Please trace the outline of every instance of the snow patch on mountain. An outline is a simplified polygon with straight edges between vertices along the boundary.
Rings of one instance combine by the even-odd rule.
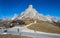
[[[18,18],[18,15],[16,14],[15,13],[11,20],[14,20]]]

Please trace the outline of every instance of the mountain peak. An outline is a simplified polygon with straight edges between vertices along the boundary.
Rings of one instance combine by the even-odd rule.
[[[19,19],[31,18],[32,19],[44,20],[44,22],[46,18],[42,15],[44,14],[39,14],[37,10],[34,8],[33,9],[33,5],[29,5],[27,9],[23,12],[22,11],[21,15]]]
[[[19,16],[16,14],[15,13],[12,19],[13,20],[21,20],[22,18],[22,20],[26,18],[33,19],[35,19],[44,21],[53,22],[51,21],[57,22],[57,19],[49,15],[48,16],[44,16],[43,14],[38,13],[38,12],[34,7],[33,9],[33,5],[29,5],[27,9],[20,14],[20,16]]]
[[[33,5],[29,5],[27,9],[21,13],[22,14],[18,17],[15,13],[15,15],[13,19],[17,19],[15,18],[20,19],[26,19],[24,18],[36,19],[46,21],[47,20],[43,14],[39,14],[37,10],[34,8],[33,9]]]
[[[28,11],[25,13],[32,11],[34,9],[33,6],[34,5],[29,5],[27,9],[24,11]]]
[[[22,17],[21,18],[25,17],[24,18],[30,17],[28,18],[38,18],[38,11],[37,13],[36,9],[33,8],[33,5],[29,5],[27,9],[23,12],[21,14]]]
[[[29,5],[29,8],[33,8],[33,5]]]

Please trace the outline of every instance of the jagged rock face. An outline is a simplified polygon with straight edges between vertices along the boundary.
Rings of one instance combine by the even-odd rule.
[[[46,17],[48,22],[50,22],[51,24],[52,20],[52,16],[48,15]]]
[[[11,20],[16,20],[18,17],[17,13],[16,15],[15,13]]]
[[[23,12],[22,12],[20,17],[18,18],[21,19],[28,18],[35,19],[42,20],[46,21],[47,20],[43,15],[38,13],[33,7],[32,5],[28,5],[30,6]]]
[[[58,20],[58,19],[52,16],[48,16],[50,15],[46,16],[47,20],[48,21],[52,23],[53,22],[57,22]]]
[[[58,22],[58,19],[54,17],[52,17],[51,20],[55,22]]]
[[[23,12],[22,13],[20,19],[22,17],[23,18],[27,18],[27,17],[36,19],[37,17],[38,19],[38,14],[36,10],[34,9],[32,5],[28,5],[30,6]]]

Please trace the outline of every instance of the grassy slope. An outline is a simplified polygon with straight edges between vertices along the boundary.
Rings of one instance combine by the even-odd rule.
[[[14,35],[0,35],[0,38],[31,38],[29,37],[22,36]]]
[[[29,18],[26,18],[23,20],[27,26],[29,24],[33,22],[34,22],[34,20]]]
[[[37,23],[30,26],[27,28],[34,30],[46,32],[51,33],[56,33],[60,34],[60,28],[56,26],[55,26],[52,24],[47,22],[41,21],[37,21]]]

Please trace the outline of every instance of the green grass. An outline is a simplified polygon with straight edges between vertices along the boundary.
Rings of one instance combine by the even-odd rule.
[[[37,31],[39,31],[51,33],[56,33],[60,34],[60,28],[56,26],[53,24],[47,22],[41,21],[37,21],[37,23],[32,25],[28,27],[27,28]]]

